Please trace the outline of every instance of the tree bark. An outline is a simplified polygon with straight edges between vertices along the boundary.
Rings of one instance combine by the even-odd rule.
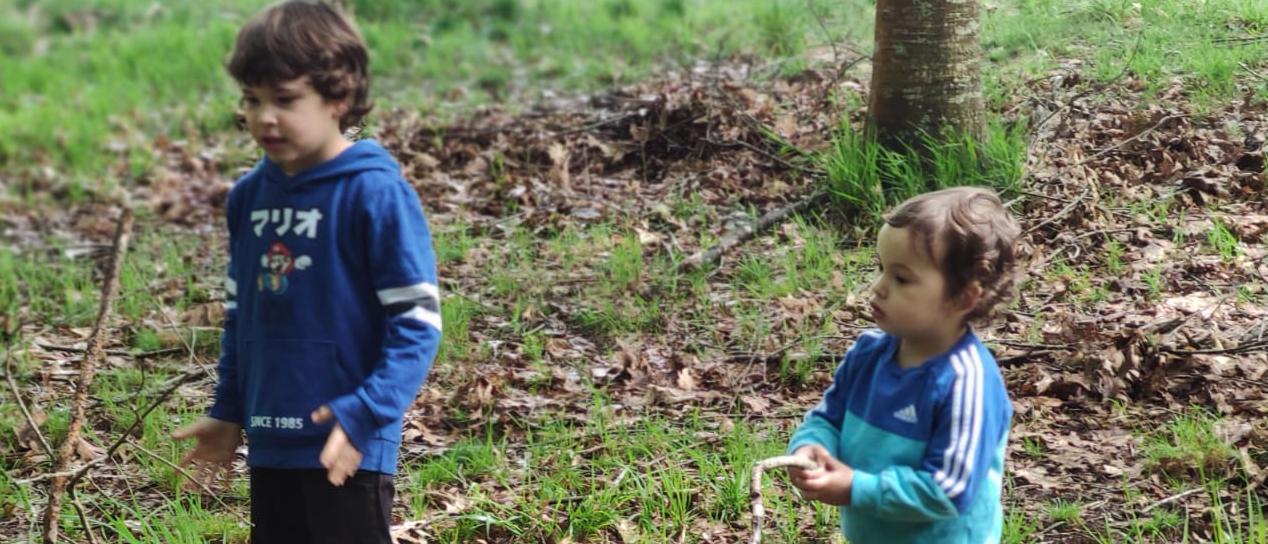
[[[977,0],[877,0],[872,80],[869,102],[868,129],[883,146],[896,151],[908,145],[920,150],[924,134],[941,139],[949,130],[980,139],[983,133],[984,119],[980,72],[981,48],[978,35],[980,26]]]

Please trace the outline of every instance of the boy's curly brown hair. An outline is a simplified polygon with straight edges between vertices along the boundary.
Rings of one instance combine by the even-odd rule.
[[[277,84],[308,75],[314,89],[328,101],[346,101],[345,110],[340,119],[340,130],[359,125],[374,106],[369,99],[368,51],[363,38],[356,26],[339,8],[329,3],[306,0],[290,0],[269,7],[252,17],[239,31],[233,51],[226,65],[227,72],[241,84],[249,86]]]
[[[971,321],[989,317],[998,305],[1008,302],[1016,293],[1018,261],[1017,241],[1021,233],[1017,221],[992,190],[976,187],[956,187],[923,194],[909,199],[898,206],[884,219],[890,227],[912,229],[916,243],[923,243],[923,250],[937,265],[946,280],[946,295],[950,298],[960,297],[972,282],[977,282],[982,288],[981,298],[964,320]]]

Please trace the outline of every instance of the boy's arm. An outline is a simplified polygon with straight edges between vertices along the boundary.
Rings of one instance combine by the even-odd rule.
[[[999,447],[1006,421],[999,420],[1007,414],[994,405],[999,397],[983,384],[990,385],[978,349],[973,348],[966,354],[954,354],[951,361],[956,375],[945,395],[942,409],[936,411],[934,432],[919,469],[906,466],[893,466],[874,474],[855,470],[851,494],[851,507],[885,519],[918,522],[952,518],[965,512],[988,477],[992,459]]]
[[[430,234],[417,194],[402,181],[367,196],[364,240],[375,290],[388,316],[381,358],[378,366],[353,393],[332,400],[328,406],[354,446],[361,452],[379,428],[399,418],[412,402],[432,364],[441,340],[441,313],[434,254]]]
[[[218,362],[218,383],[215,389],[215,399],[208,415],[213,418],[242,425],[244,417],[244,409],[237,379],[236,319],[237,313],[237,285],[232,258],[235,239],[235,199],[232,191],[226,203],[226,215],[229,233],[230,260],[224,282],[225,298],[225,314],[221,340],[221,353]]]
[[[873,331],[869,331],[864,333],[848,351],[834,373],[833,381],[819,404],[807,412],[802,423],[790,438],[787,453],[791,454],[801,447],[812,444],[823,446],[835,459],[840,459],[839,447],[841,427],[844,419],[850,382],[848,376],[852,366],[856,366],[861,353],[867,355],[879,345],[880,333]]]

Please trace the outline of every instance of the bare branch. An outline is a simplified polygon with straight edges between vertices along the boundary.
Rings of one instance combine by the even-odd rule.
[[[805,457],[788,455],[770,458],[759,462],[753,466],[750,484],[750,496],[753,516],[752,520],[753,534],[750,543],[757,544],[761,543],[761,532],[765,515],[765,511],[761,495],[761,486],[762,474],[769,469],[783,467],[797,467],[809,470],[817,468],[817,464]]]

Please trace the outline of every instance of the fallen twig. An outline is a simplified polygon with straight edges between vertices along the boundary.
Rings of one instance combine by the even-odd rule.
[[[1155,502],[1145,507],[1141,512],[1146,513],[1156,508],[1182,499],[1189,496],[1203,491],[1203,488],[1194,488],[1168,497]]]
[[[1237,37],[1216,38],[1212,40],[1212,43],[1221,44],[1231,43],[1242,44],[1252,43],[1262,41],[1268,41],[1268,36],[1241,36]]]
[[[761,532],[765,516],[765,512],[761,494],[761,482],[763,472],[769,469],[783,467],[799,467],[807,470],[817,468],[816,463],[804,457],[788,455],[768,458],[753,465],[750,484],[750,492],[751,506],[753,515],[752,520],[753,532],[750,544],[757,544],[761,543]]]
[[[157,350],[142,352],[132,352],[127,350],[115,349],[104,350],[103,353],[110,355],[128,357],[139,359],[155,357],[179,352],[183,351],[182,348],[166,348]],[[44,343],[36,343],[36,346],[49,351],[57,351],[71,353],[85,353],[88,349],[70,346],[63,346]]]
[[[779,164],[787,169],[798,171],[810,175],[820,177],[828,175],[824,170],[818,168],[798,165],[790,162],[770,152],[743,140],[735,140],[725,141],[706,138],[705,141],[711,145],[722,147],[743,147]]]
[[[1030,234],[1047,225],[1054,222],[1068,214],[1080,203],[1083,201],[1092,190],[1094,184],[1088,183],[1084,190],[1080,195],[1061,210],[1038,224],[1026,230],[1026,234]]]
[[[5,362],[5,369],[7,381],[13,396],[24,416],[28,425],[38,439],[49,459],[52,460],[56,458],[55,452],[40,430],[39,426],[21,396],[20,391],[15,381],[11,358],[12,353],[11,349],[6,349]]]
[[[1184,118],[1184,114],[1172,114],[1164,117],[1152,126],[1112,146],[1107,147],[1082,160],[1071,167],[1071,168],[1084,165],[1111,152],[1139,139],[1161,127],[1165,123],[1172,120]]]
[[[782,353],[765,354],[759,353],[752,353],[748,354],[734,354],[722,360],[723,362],[732,363],[755,364],[773,365],[782,362],[786,356]],[[807,356],[796,356],[799,354],[795,354],[787,357],[790,361],[807,362],[838,362],[842,357],[838,354],[819,354],[813,357]]]
[[[1260,341],[1241,345],[1230,348],[1214,349],[1184,350],[1165,346],[1159,347],[1159,351],[1177,355],[1202,355],[1225,354],[1237,354],[1248,353],[1258,351],[1268,351],[1268,341]]]
[[[818,191],[798,201],[766,213],[753,224],[746,225],[737,230],[727,234],[717,244],[705,251],[694,254],[681,263],[680,270],[696,270],[705,264],[717,261],[725,253],[731,249],[744,243],[774,225],[780,223],[792,215],[808,208],[818,202],[826,193]]]
[[[154,459],[174,470],[202,489],[205,493],[219,504],[226,511],[236,516],[239,520],[249,524],[249,520],[224,502],[219,493],[212,490],[208,484],[200,480],[185,468],[172,462],[164,457],[133,442],[128,442],[130,447],[148,455]]]
[[[97,363],[102,356],[105,321],[110,312],[116,291],[122,263],[132,231],[133,217],[131,210],[125,208],[118,222],[113,241],[110,261],[103,284],[99,309],[94,327],[87,343],[88,347],[81,364],[80,375],[71,409],[72,417],[64,440],[60,448],[54,472],[64,471],[70,466],[84,426],[85,410]],[[63,477],[55,477],[50,485],[48,502],[44,512],[42,537],[45,544],[55,544],[58,539],[59,526],[57,522],[60,512],[64,493],[70,482]],[[86,536],[92,541],[91,530],[85,525]]]

